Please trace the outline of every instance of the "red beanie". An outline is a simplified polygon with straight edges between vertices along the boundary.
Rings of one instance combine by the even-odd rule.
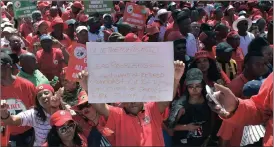
[[[54,89],[51,85],[47,84],[42,84],[36,87],[36,94],[43,90],[48,90],[52,92],[54,95]]]

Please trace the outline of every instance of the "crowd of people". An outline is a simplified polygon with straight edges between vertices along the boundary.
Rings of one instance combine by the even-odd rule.
[[[102,13],[86,14],[84,1],[37,1],[37,10],[31,12],[30,16],[15,18],[14,4],[9,1],[1,1],[2,18],[1,27],[1,146],[63,146],[67,147],[82,146],[217,146],[225,147],[236,146],[273,146],[273,1],[251,1],[148,1],[113,1],[113,7],[111,13]],[[88,72],[84,70],[77,73],[75,81],[66,75],[72,73],[68,67],[71,63],[76,61],[75,50],[80,47],[86,49],[86,42],[169,42],[173,43],[174,59],[174,88],[172,102],[141,102],[92,104],[88,102],[88,85]],[[128,2],[142,6],[145,11],[141,13],[146,17],[146,22],[142,29],[122,20]],[[206,84],[214,91],[214,95],[222,106],[218,105],[207,95]]]

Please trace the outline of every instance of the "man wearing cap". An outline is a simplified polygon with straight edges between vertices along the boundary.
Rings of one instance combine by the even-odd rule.
[[[42,49],[42,50],[37,51],[36,56],[38,65],[38,69],[47,77],[47,79],[51,81],[55,76],[60,77],[60,73],[62,72],[62,67],[63,69],[64,64],[68,63],[68,59],[67,54],[68,54],[65,48],[63,46],[61,49],[52,47],[53,43],[52,38],[50,35],[43,35],[40,37],[40,41]],[[54,88],[59,88],[57,87],[61,85],[58,85]]]
[[[114,32],[118,32],[118,31],[117,27],[113,26],[113,20],[111,15],[109,14],[104,14],[103,16],[104,24],[100,27],[99,32],[100,39],[101,38],[105,39],[101,41],[107,41],[108,37],[105,37],[105,33],[108,33],[109,35]]]
[[[11,115],[15,115],[23,111],[25,111],[34,105],[34,102],[36,94],[36,90],[34,85],[29,81],[20,77],[19,77],[12,75],[12,68],[13,62],[11,58],[8,54],[7,54],[3,52],[0,53],[1,57],[1,100],[6,100],[6,102],[9,106],[8,112],[9,111]],[[28,146],[30,139],[33,134],[33,130],[28,127],[23,127],[9,126],[10,132],[11,133],[10,140],[15,141],[17,146]]]
[[[63,47],[60,45],[62,45],[66,48],[70,46],[72,42],[71,41],[69,37],[65,34],[63,32],[65,31],[63,30],[67,28],[66,22],[65,24],[62,19],[63,18],[57,17],[55,17],[51,23],[52,30],[54,30],[49,34],[53,37],[58,40],[61,44],[55,44],[54,47],[58,48]]]
[[[25,53],[27,53],[27,51],[22,49],[22,47],[21,38],[17,35],[13,34],[15,35],[12,35],[9,39],[9,45],[11,49],[13,52],[14,54],[15,52],[17,56],[19,56]]]
[[[87,25],[89,29],[88,35],[89,41],[94,42],[98,41],[99,42],[103,41],[103,37],[102,39],[100,35],[99,36],[99,32],[101,25],[101,24],[98,18],[94,17],[90,17],[89,19],[88,17]]]
[[[233,49],[229,44],[225,42],[220,42],[216,47],[216,57],[217,63],[230,79],[231,80],[233,80],[236,76],[238,72],[237,71],[237,66],[236,61],[232,59],[232,53]]]
[[[160,9],[157,13],[156,19],[155,20],[152,24],[152,26],[156,26],[158,27],[160,31],[158,41],[162,41],[164,40],[164,36],[168,25],[169,26],[170,25],[168,21],[168,19],[171,15],[171,12],[166,10],[167,9]]]
[[[255,37],[252,33],[248,32],[248,31],[252,24],[252,21],[248,18],[243,17],[245,16],[241,16],[235,21],[234,21],[232,26],[233,30],[238,31],[238,33],[240,36],[240,48],[242,48],[244,55],[246,55],[248,51],[247,50],[249,44]]]
[[[242,73],[243,69],[244,59],[244,54],[241,48],[239,47],[240,43],[240,37],[236,31],[232,31],[227,35],[226,42],[233,48],[232,55],[232,59],[234,59],[236,61],[237,65],[237,74],[238,74]]]
[[[75,76],[80,71],[85,69],[87,66],[87,57],[86,44],[88,41],[88,31],[87,27],[83,26],[79,26],[76,28],[76,32],[77,42],[74,43],[68,48],[69,58],[68,68],[66,72],[66,79],[72,81],[76,81]],[[81,68],[81,69],[74,70],[76,66],[80,66]],[[78,71],[76,70],[80,70]]]
[[[33,32],[33,26],[31,21],[31,17],[25,17],[24,19],[23,17],[23,22],[20,26],[19,28],[19,32],[20,32],[22,37],[26,38],[29,34]]]

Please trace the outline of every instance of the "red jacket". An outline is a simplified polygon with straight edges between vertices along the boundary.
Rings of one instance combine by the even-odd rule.
[[[264,114],[264,110],[270,109],[273,113],[273,73],[268,76],[268,77],[264,82],[261,87],[259,92],[258,95],[253,96],[251,99],[247,99],[245,100],[239,99],[239,105],[237,110],[233,116],[228,119],[224,119],[222,120],[232,124],[240,126],[247,125],[251,125],[266,124],[266,132],[263,141],[263,145],[266,146],[273,146],[273,115],[269,118],[268,116]]]

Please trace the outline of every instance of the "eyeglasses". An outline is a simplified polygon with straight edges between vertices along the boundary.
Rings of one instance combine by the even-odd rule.
[[[92,105],[87,102],[83,104],[78,106],[78,110],[80,110],[80,111],[84,109],[84,108],[88,108]]]
[[[62,134],[68,133],[66,132],[70,129],[72,129],[77,125],[75,123],[71,123],[71,124],[64,126],[58,129],[58,131]]]

